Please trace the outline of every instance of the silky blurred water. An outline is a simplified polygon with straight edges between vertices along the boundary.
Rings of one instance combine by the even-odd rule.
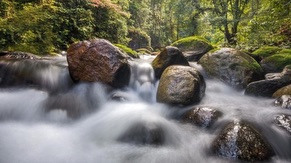
[[[82,83],[68,87],[60,92],[49,92],[49,88],[55,88],[68,82],[67,73],[62,66],[57,65],[55,60],[48,68],[44,68],[40,71],[34,68],[35,74],[41,74],[38,80],[48,82],[45,84],[46,90],[33,87],[12,87],[0,89],[0,163],[123,163],[159,163],[163,162],[172,163],[190,163],[197,162],[201,163],[234,162],[220,158],[211,153],[211,144],[227,123],[236,120],[245,120],[251,122],[270,143],[276,154],[269,162],[280,163],[291,162],[291,142],[290,135],[276,126],[273,121],[275,116],[282,113],[290,114],[289,110],[282,109],[273,105],[273,100],[249,97],[219,81],[206,79],[207,86],[205,97],[198,105],[212,107],[224,113],[208,130],[189,124],[180,123],[176,118],[179,114],[193,106],[182,108],[156,103],[155,98],[158,83],[153,76],[153,71],[149,64],[141,60],[131,62],[133,72],[137,75],[133,75],[128,88],[109,92],[105,86],[99,83]],[[164,143],[158,146],[154,145],[143,145],[120,141],[119,138],[126,134],[134,124],[158,127],[164,132]],[[80,116],[76,118],[69,116],[66,109],[76,109]],[[123,100],[112,100],[112,94],[123,97]],[[61,59],[58,63],[63,63],[66,59]]]

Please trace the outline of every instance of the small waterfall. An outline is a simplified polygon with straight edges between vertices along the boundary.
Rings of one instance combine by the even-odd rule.
[[[157,81],[155,79],[154,75],[154,71],[150,63],[141,61],[137,61],[139,62],[130,62],[131,68],[130,88],[134,90],[138,95],[140,97],[144,100],[148,102],[154,102],[156,98],[155,91],[157,85]]]
[[[60,57],[60,58],[44,60],[26,60],[4,61],[0,61],[0,86],[5,88],[10,87],[26,87],[28,86],[52,92],[63,90],[62,91],[68,90],[72,85],[72,81],[69,75],[68,71],[65,57]]]

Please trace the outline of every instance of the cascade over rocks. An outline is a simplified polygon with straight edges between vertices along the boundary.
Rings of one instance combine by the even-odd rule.
[[[214,109],[206,107],[196,107],[188,111],[182,115],[182,121],[188,123],[189,123],[200,126],[200,127],[205,128],[210,127],[218,118],[218,117],[222,115],[222,113]]]
[[[263,72],[259,64],[251,57],[245,53],[231,48],[223,48],[214,52],[210,52],[202,56],[198,63],[201,64],[204,69],[209,76],[217,78],[227,83],[236,88],[242,89],[246,87],[248,83],[262,78],[262,74]]]
[[[160,80],[157,92],[157,101],[160,102],[169,104],[182,105],[190,105],[200,101],[204,95],[206,86],[203,76],[201,75],[197,69],[189,66],[180,66],[174,65],[176,66],[171,66],[166,69],[163,73]]]
[[[159,79],[166,68],[172,65],[180,65],[189,66],[189,64],[187,60],[183,55],[182,52],[176,47],[168,46],[153,60],[152,65],[155,73],[155,77]]]
[[[0,54],[0,60],[6,59],[5,60],[9,59],[7,60],[12,60],[17,59],[15,60],[22,59],[37,59],[41,58],[31,53],[18,51],[8,52],[10,51],[1,51]]]
[[[232,122],[226,126],[220,135],[216,139],[213,143],[212,148],[214,152],[219,156],[229,159],[239,160],[246,161],[261,161],[269,159],[274,153],[269,144],[263,138],[256,129],[255,129],[249,124],[245,122]]]
[[[265,80],[256,81],[249,84],[246,89],[245,92],[246,95],[260,96],[263,97],[272,97],[275,92],[281,88],[286,86],[290,84],[291,82],[291,70],[287,65],[281,73],[277,73],[267,74]]]
[[[71,76],[74,81],[93,82],[102,82],[110,85],[114,87],[120,87],[127,86],[129,82],[130,78],[130,67],[126,59],[126,56],[116,47],[112,45],[109,41],[102,39],[93,39],[95,40],[83,41],[79,42],[71,45],[68,50],[67,58],[69,70]]]

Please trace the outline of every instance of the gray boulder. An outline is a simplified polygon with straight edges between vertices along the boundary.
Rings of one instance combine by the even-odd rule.
[[[205,93],[205,89],[206,85],[203,77],[195,68],[187,66],[169,66],[164,72],[160,80],[157,92],[157,101],[160,102],[169,104],[184,105],[189,105],[200,101],[204,95]]]
[[[74,81],[93,82],[101,82],[110,85],[114,87],[120,87],[127,86],[129,82],[130,78],[130,67],[126,59],[126,57],[118,48],[113,45],[108,41],[103,39],[93,39],[95,40],[83,41],[79,42],[71,45],[68,50],[67,58],[69,71],[71,76]]]
[[[247,161],[262,161],[267,160],[274,154],[269,144],[263,138],[257,130],[253,128],[250,124],[243,122],[232,122],[225,127],[221,134],[217,137],[212,146],[213,151],[219,156],[229,159]]]
[[[172,65],[182,65],[189,66],[189,64],[187,60],[183,55],[182,53],[178,48],[170,46],[168,46],[153,60],[152,65],[155,73],[155,77],[158,79],[159,79],[166,68]]]
[[[202,56],[198,63],[202,65],[207,74],[211,77],[217,78],[223,81],[236,88],[242,89],[246,87],[248,83],[257,80],[262,79],[263,75],[263,72],[259,64],[251,57],[245,53],[231,48],[223,48],[214,52],[210,52]]]

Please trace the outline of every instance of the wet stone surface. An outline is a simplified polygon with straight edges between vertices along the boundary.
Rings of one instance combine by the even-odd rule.
[[[274,118],[276,119],[274,120],[276,125],[282,128],[286,131],[291,135],[291,115],[287,115],[283,114],[282,115],[278,115]]]
[[[221,112],[211,108],[207,107],[196,107],[188,111],[182,115],[182,121],[186,123],[190,123],[201,127],[203,128],[207,128],[211,126],[222,114]]]
[[[252,128],[250,124],[244,122],[236,121],[238,122],[233,122],[227,125],[222,132],[217,138],[214,142],[212,147],[215,154],[219,156],[227,159],[247,161],[261,161],[268,160],[274,153],[269,144],[263,138],[256,129]]]
[[[285,109],[291,109],[291,95],[284,95],[276,99],[276,101],[274,102],[276,106],[280,106]]]

